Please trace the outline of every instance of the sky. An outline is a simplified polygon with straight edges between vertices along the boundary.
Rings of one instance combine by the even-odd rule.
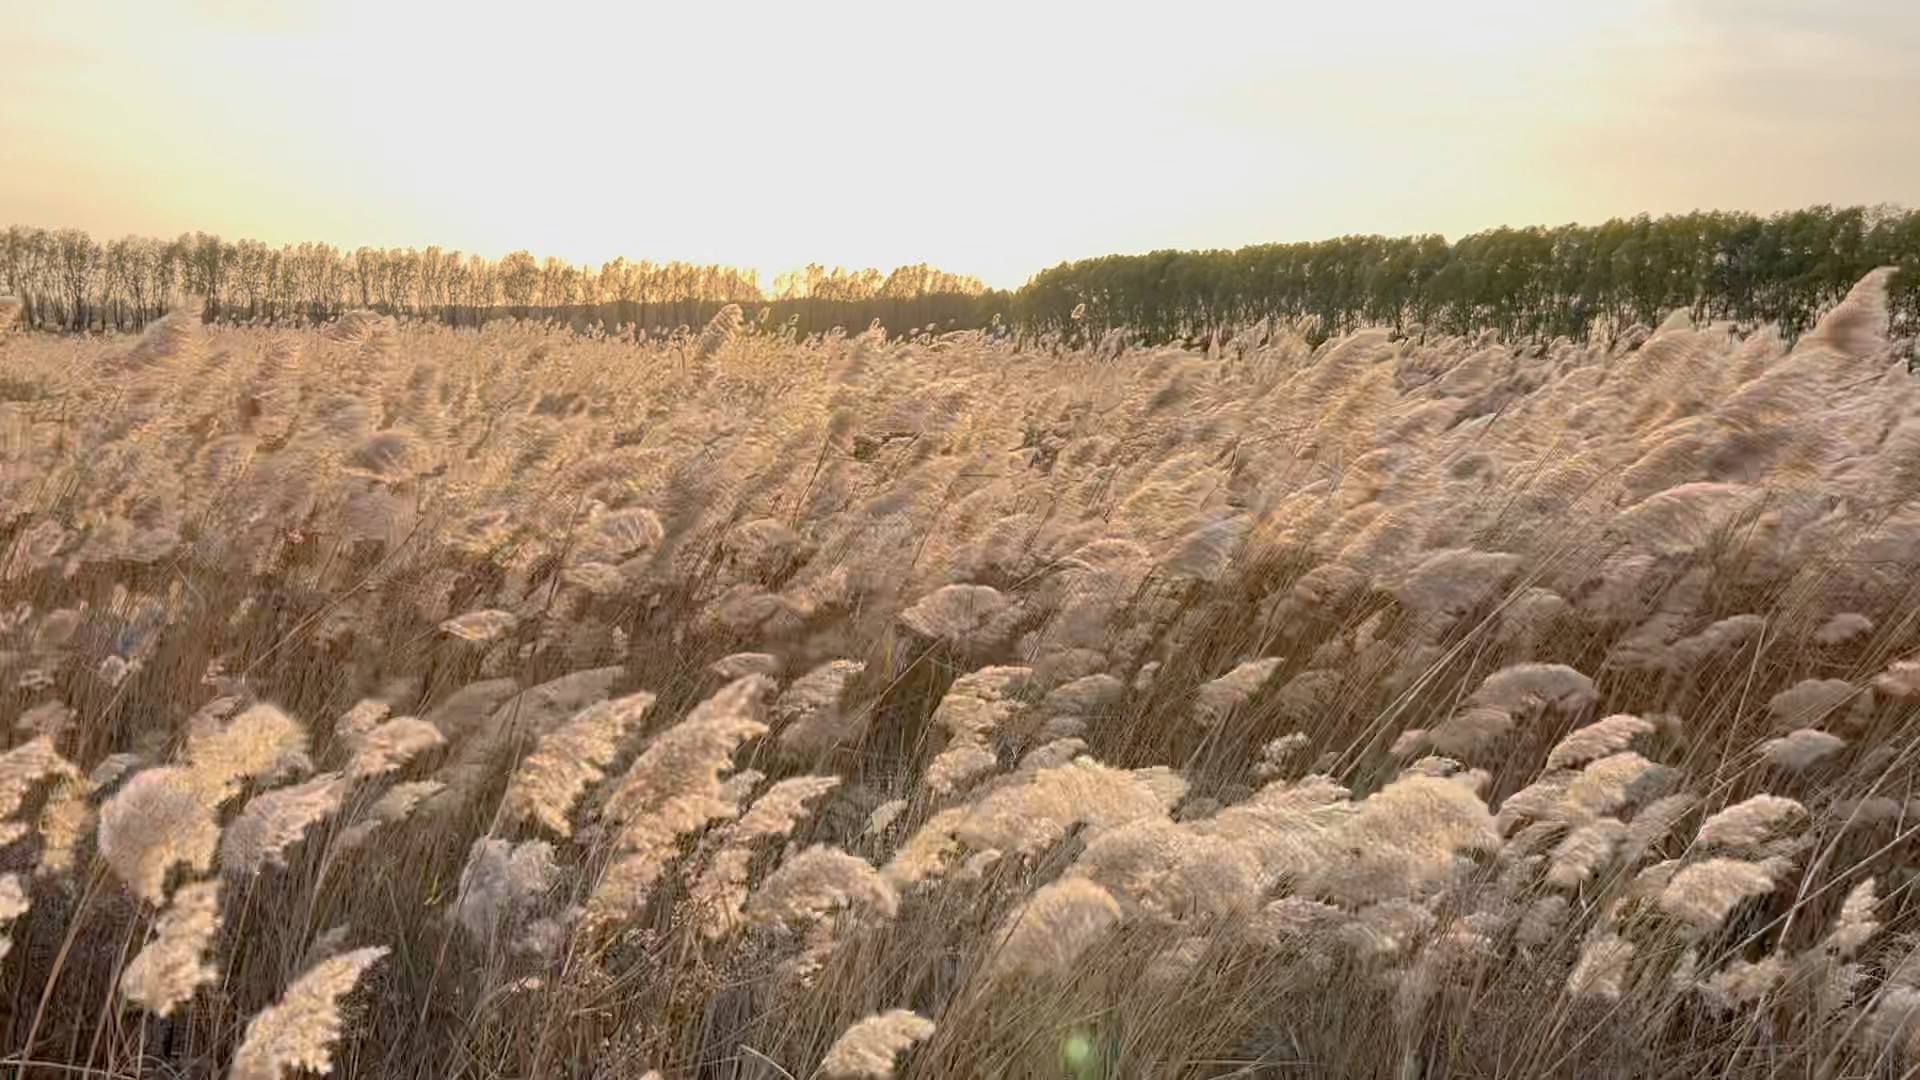
[[[715,262],[775,272],[812,262],[853,268],[925,262],[1009,288],[1059,261],[1110,253],[1316,239],[1353,233],[1461,235],[1501,225],[1588,223],[1646,212],[1920,202],[1920,4],[1910,0],[1098,0],[663,2],[624,0],[0,0],[0,223],[83,228],[100,237],[203,231],[280,243],[456,248],[494,258],[518,248],[592,265],[616,256]]]

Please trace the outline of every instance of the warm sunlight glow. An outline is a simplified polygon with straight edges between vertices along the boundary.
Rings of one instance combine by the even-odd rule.
[[[1903,63],[1920,39],[1920,11],[1899,0],[1605,0],[1349,0],[1340,4],[1195,0],[1172,6],[990,0],[941,6],[875,2],[675,4],[558,0],[542,5],[403,0],[63,0],[14,6],[0,26],[0,220],[161,236],[196,229],[269,241],[457,247],[495,257],[517,247],[591,264],[618,255],[780,269],[806,263],[889,266],[923,261],[1007,287],[1064,258],[1165,247],[1212,247],[1353,233],[1443,232],[1711,208],[1769,210],[1812,203],[1920,202],[1920,117],[1891,103],[1920,99],[1920,78]]]

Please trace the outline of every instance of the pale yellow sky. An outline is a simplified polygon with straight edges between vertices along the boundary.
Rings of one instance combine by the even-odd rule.
[[[7,0],[0,4],[0,221],[164,236],[195,229],[269,241],[461,248],[495,257],[516,248],[593,264],[614,256],[723,262],[773,272],[808,262],[883,267],[922,261],[1009,287],[1061,259],[1165,247],[1225,247],[1353,233],[1445,232],[1709,208],[1771,210],[1818,203],[1920,202],[1920,4],[1912,0],[1217,0],[1130,2],[835,0],[664,4],[610,0]]]

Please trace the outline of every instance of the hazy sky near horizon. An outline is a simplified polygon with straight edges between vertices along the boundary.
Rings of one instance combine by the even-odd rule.
[[[1910,0],[1199,0],[1148,4],[999,0],[937,5],[864,0],[660,4],[611,0],[13,0],[0,20],[0,223],[77,226],[103,236],[204,231],[269,241],[457,248],[496,257],[516,248],[593,264],[615,256],[728,263],[772,273],[808,262],[885,268],[920,261],[1010,287],[1062,259],[1167,247],[1219,247],[1360,233],[1446,233],[1708,208],[1767,211],[1820,203],[1920,205],[1920,4]]]

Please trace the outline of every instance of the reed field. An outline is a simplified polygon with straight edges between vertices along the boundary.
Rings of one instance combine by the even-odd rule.
[[[202,326],[188,304],[136,335],[0,334],[0,1070],[19,1077],[914,1078],[1892,1078],[1920,1076],[1920,383],[1889,336],[1889,271],[1879,270],[1800,336],[1672,318],[1553,340],[1366,328],[1318,343],[1312,325],[1263,320],[1194,350],[1099,335],[792,333],[730,305],[706,325],[653,336],[501,319],[474,330],[356,311],[318,326]]]

